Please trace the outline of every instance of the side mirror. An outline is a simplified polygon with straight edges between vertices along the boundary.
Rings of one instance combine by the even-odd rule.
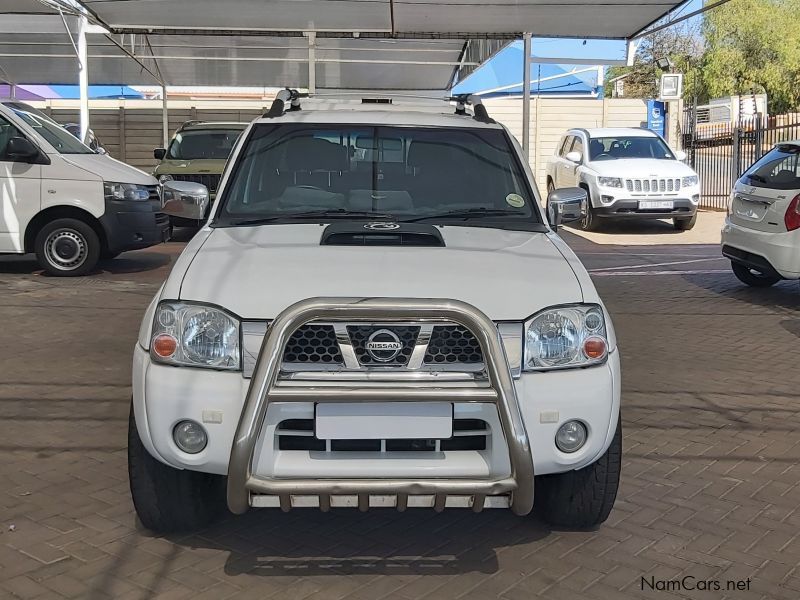
[[[675,156],[678,161],[682,161],[686,160],[687,156],[687,152],[680,150],[674,152]]]
[[[95,150],[96,153],[100,155],[106,155],[108,154],[107,150],[103,147],[102,146],[98,146]]]
[[[210,199],[207,187],[198,183],[182,181],[167,181],[162,186],[162,198],[163,212],[171,216],[197,221],[205,219],[206,211],[209,205]]]
[[[566,153],[565,158],[569,161],[577,164],[582,162],[582,156],[580,152],[575,151],[571,151],[571,152]]]
[[[166,149],[164,148],[157,148],[153,150],[153,155],[156,160],[163,160],[166,155]]]
[[[562,223],[566,223],[578,221],[585,217],[587,212],[588,200],[588,193],[582,188],[573,187],[554,190],[548,195],[548,220],[552,228],[556,231]]]
[[[31,142],[27,138],[16,136],[18,137],[12,137],[8,140],[6,148],[6,155],[13,160],[24,162],[28,162],[37,158],[40,153],[39,149]]]

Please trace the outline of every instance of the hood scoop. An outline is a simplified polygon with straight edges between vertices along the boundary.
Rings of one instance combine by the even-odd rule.
[[[446,247],[439,229],[432,225],[409,223],[397,223],[386,221],[380,222],[339,222],[328,225],[322,233],[320,245],[347,246],[402,246],[425,247]]]

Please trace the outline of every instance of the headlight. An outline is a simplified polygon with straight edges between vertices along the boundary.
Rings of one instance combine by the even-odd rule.
[[[149,199],[150,195],[150,191],[147,186],[135,184],[108,182],[104,182],[104,194],[106,200],[129,201],[144,201]]]
[[[607,357],[608,347],[604,317],[601,307],[597,305],[575,305],[548,309],[538,314],[525,324],[525,355],[524,366],[525,370],[542,370],[581,367],[603,363]]]
[[[166,182],[171,181],[173,180],[173,176],[169,174],[163,174],[158,176],[158,182],[162,184]]]
[[[615,177],[598,177],[598,184],[605,187],[622,188],[622,179]]]
[[[237,318],[220,309],[199,304],[187,304],[179,302],[162,302],[156,309],[153,325],[150,352],[151,358],[156,362],[184,366],[204,367],[218,369],[239,370],[240,366],[239,322]]]
[[[696,174],[692,176],[687,176],[682,178],[682,187],[688,187],[697,185],[699,182],[699,178]]]

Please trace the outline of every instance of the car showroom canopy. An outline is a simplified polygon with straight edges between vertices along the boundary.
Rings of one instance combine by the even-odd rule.
[[[320,88],[445,90],[499,50],[508,41],[528,33],[540,37],[630,39],[681,4],[681,0],[419,0],[0,0],[0,79],[23,83],[74,83],[78,15],[85,17],[93,27],[87,28],[89,82],[99,84],[150,84],[235,86],[258,85]]]

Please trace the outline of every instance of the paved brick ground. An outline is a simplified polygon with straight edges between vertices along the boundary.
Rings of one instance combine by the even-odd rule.
[[[471,512],[291,512],[254,511],[188,537],[155,537],[137,526],[127,488],[125,441],[129,394],[129,362],[140,316],[181,246],[175,243],[124,256],[95,277],[79,280],[55,280],[38,275],[31,260],[0,261],[0,314],[2,321],[0,400],[0,598],[282,598],[299,599],[451,598],[480,599],[755,598],[796,600],[800,595],[800,368],[800,285],[785,283],[768,290],[746,290],[729,274],[714,245],[673,245],[627,248],[566,235],[587,264],[614,317],[624,358],[624,462],[621,492],[609,522],[594,532],[557,531],[501,511]],[[722,591],[653,591],[642,588],[641,577],[662,581],[685,577],[721,581]],[[749,579],[749,590],[725,591],[726,581]]]

